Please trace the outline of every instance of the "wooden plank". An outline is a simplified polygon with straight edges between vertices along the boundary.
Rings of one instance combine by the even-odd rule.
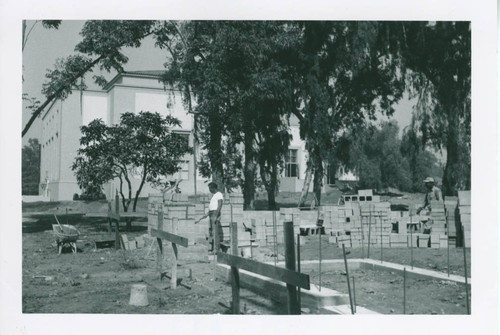
[[[167,240],[168,241],[182,246],[187,248],[188,246],[188,239],[184,237],[167,232],[158,230],[157,229],[151,228],[151,236]]]
[[[287,270],[295,272],[295,262],[294,233],[293,220],[288,222],[284,222],[284,231],[285,253],[285,265]],[[290,284],[292,283],[287,283],[288,299],[288,314],[299,315],[301,314],[301,309],[298,303],[297,294],[297,290],[296,285]]]
[[[239,269],[233,266],[231,269],[231,274],[232,296],[232,308],[233,314],[238,315],[240,314],[240,288]],[[231,222],[231,250],[233,255],[236,256],[238,255],[238,228],[236,222]],[[232,205],[231,208],[232,211]]]
[[[116,213],[112,212],[108,212],[108,215],[107,215],[109,219],[117,221],[120,221],[120,215]]]
[[[274,279],[306,289],[310,291],[310,285],[309,276],[304,274],[267,264],[244,258],[237,256],[229,255],[218,251],[217,256],[217,262],[231,266],[232,266]]]

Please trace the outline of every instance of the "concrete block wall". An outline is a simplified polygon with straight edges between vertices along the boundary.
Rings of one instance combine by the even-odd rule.
[[[463,236],[463,242],[467,248],[471,246],[471,191],[458,191],[458,204],[459,208],[460,220]]]
[[[410,247],[410,235],[406,229],[406,222],[418,222],[420,216],[414,216],[410,219],[408,211],[397,211],[391,212],[389,202],[349,202],[343,205],[331,205],[321,206],[316,210],[301,210],[297,208],[282,208],[278,211],[243,211],[243,194],[226,194],[220,220],[223,228],[224,240],[229,241],[230,237],[230,221],[238,223],[238,232],[240,243],[251,241],[257,245],[271,247],[276,243],[283,244],[283,222],[288,221],[294,221],[295,234],[300,234],[300,227],[309,228],[316,226],[318,218],[322,219],[325,233],[330,237],[329,242],[341,247],[343,242],[346,247],[360,247],[362,242],[366,247],[369,243],[375,247],[381,244],[385,247]],[[199,225],[194,225],[194,220],[198,219],[208,211],[208,196],[198,196],[196,200],[190,197],[176,196],[163,203],[161,195],[150,195],[148,206],[148,220],[151,227],[157,227],[157,211],[163,211],[165,220],[176,218],[179,223],[178,233],[194,241],[204,238],[208,233],[208,219],[203,221]],[[435,212],[431,215],[435,223],[434,234],[422,236],[419,244],[419,234],[413,234],[413,247],[432,247],[439,248],[447,246],[446,227],[444,205],[441,201],[439,206],[434,203]],[[393,232],[393,223],[397,223],[397,233]],[[467,214],[463,214],[464,223],[467,219]]]

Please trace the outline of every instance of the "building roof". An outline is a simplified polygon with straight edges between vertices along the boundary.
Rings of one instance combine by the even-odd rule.
[[[128,77],[150,78],[153,78],[160,79],[163,74],[165,74],[166,70],[143,70],[139,71],[126,71],[119,73],[112,79],[103,87],[103,90],[107,91],[121,78],[125,76]]]

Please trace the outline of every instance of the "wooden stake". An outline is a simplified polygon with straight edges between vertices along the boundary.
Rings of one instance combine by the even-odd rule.
[[[369,222],[368,239],[368,243],[367,258],[370,258],[370,254],[371,236],[371,223],[372,217],[371,212],[372,206],[370,203],[369,210]]]
[[[171,288],[176,290],[177,284],[177,273],[178,255],[178,251],[176,243],[171,242],[174,254],[172,265],[171,287]],[[178,226],[178,219],[176,218],[172,218],[172,232],[173,234],[177,234]]]
[[[356,313],[355,312],[354,309],[352,296],[351,292],[350,281],[349,276],[348,267],[345,250],[345,247],[344,242],[342,245],[344,261],[345,265],[347,282],[348,288],[349,298],[351,309],[352,314]]]
[[[240,314],[240,290],[239,271],[237,267],[231,266],[231,274],[232,296],[232,310],[233,314]],[[231,250],[233,255],[236,256],[238,255],[238,228],[236,222],[231,222]]]
[[[115,239],[115,248],[116,250],[120,249],[120,245],[119,228],[119,222],[120,221],[116,220]],[[115,212],[118,216],[119,214],[119,200],[118,191],[116,191],[115,198]]]
[[[319,239],[319,290],[321,293],[322,279],[321,275],[322,269],[322,251],[321,236],[321,232],[322,226],[318,226],[317,224],[317,226],[319,229],[319,235],[318,233]],[[318,217],[317,222],[319,222],[319,209],[318,212]]]
[[[157,260],[156,258],[157,263],[156,265],[157,271],[159,274],[159,275],[160,281],[162,277],[161,277],[163,270],[162,271],[163,255],[163,251],[162,240],[159,238],[157,238]]]
[[[403,275],[403,314],[406,314],[406,268],[404,268]]]
[[[297,234],[297,272],[300,273],[301,271],[301,267],[300,244],[300,234],[301,233]],[[297,295],[298,305],[301,306],[301,289],[299,286],[297,289]],[[301,314],[301,311],[300,312]]]
[[[411,258],[410,260],[411,268],[413,271],[413,229],[412,212],[410,208],[410,245]]]
[[[470,314],[469,297],[469,293],[468,280],[467,276],[468,276],[467,266],[466,253],[466,247],[465,238],[464,236],[463,245],[464,264],[465,283],[466,295],[466,302],[467,314]]]
[[[353,291],[352,289],[353,295],[353,300],[354,312],[356,312],[356,296],[355,283],[355,279],[353,275],[352,279]]]
[[[379,215],[381,226],[380,224],[381,229],[380,233],[381,241],[380,239],[381,251],[381,258],[380,260],[382,264],[383,260],[383,226],[382,213],[383,212],[379,211]]]
[[[276,266],[278,256],[277,251],[278,253],[277,244],[277,230],[276,215],[276,211],[273,211],[273,229],[274,247],[274,265]]]
[[[445,207],[445,217],[447,229],[447,274],[449,278],[450,276],[450,257],[449,240],[449,228],[448,213]]]
[[[284,222],[284,232],[285,254],[285,265],[286,269],[290,270],[295,271],[295,261],[294,238],[294,233],[293,222]],[[296,315],[300,314],[300,307],[297,300],[297,293],[296,286],[287,283],[288,299],[288,313],[292,315]]]
[[[363,221],[362,217],[363,219],[362,215],[360,221],[361,237],[362,254],[362,259],[366,258],[364,256],[364,232],[363,225]]]

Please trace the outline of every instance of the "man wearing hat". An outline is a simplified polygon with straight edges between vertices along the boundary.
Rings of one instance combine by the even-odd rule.
[[[435,186],[435,182],[432,177],[428,177],[423,181],[426,188],[426,192],[423,205],[417,209],[417,215],[424,211],[423,215],[429,215],[431,211],[431,201],[443,201],[441,190]],[[432,225],[432,221],[428,218],[425,220],[423,220],[423,226],[422,233],[430,233]]]
[[[426,188],[426,192],[424,200],[424,205],[420,207],[417,211],[417,214],[420,214],[421,211],[425,209],[427,211],[431,211],[431,201],[442,201],[443,199],[441,191],[438,187],[435,186],[435,182],[433,178],[432,177],[428,177],[423,181],[424,183]]]

